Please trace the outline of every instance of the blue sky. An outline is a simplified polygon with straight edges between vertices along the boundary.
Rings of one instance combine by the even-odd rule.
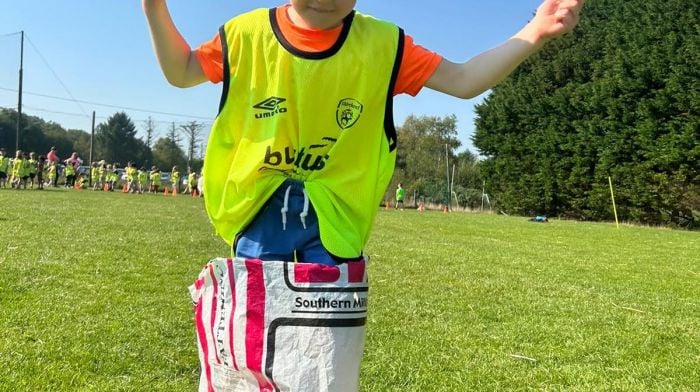
[[[19,30],[25,30],[24,83],[23,112],[59,123],[66,128],[90,130],[92,110],[96,111],[98,124],[120,109],[127,112],[140,130],[149,115],[157,122],[159,136],[164,135],[172,122],[180,123],[194,120],[210,124],[218,108],[221,86],[208,83],[194,88],[182,89],[171,87],[162,75],[153,54],[140,0],[0,0],[0,107],[17,108],[19,57]],[[463,61],[506,40],[526,24],[541,0],[494,0],[490,1],[454,0],[437,0],[429,2],[413,0],[358,0],[357,10],[398,24],[421,45],[453,61]],[[254,8],[281,5],[287,0],[242,1],[238,0],[170,0],[168,4],[176,24],[190,45],[194,47],[214,36],[219,26],[232,16]],[[469,139],[473,131],[474,106],[483,96],[470,100],[460,100],[424,89],[417,97],[401,96],[395,100],[395,120],[399,126],[409,114],[442,116],[454,114],[458,117],[459,135],[464,147],[473,150]]]

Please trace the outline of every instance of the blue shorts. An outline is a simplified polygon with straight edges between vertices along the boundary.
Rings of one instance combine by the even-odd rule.
[[[344,259],[331,255],[321,244],[317,215],[306,194],[302,182],[287,179],[274,193],[252,221],[237,238],[234,244],[236,257],[260,259],[266,261],[294,261],[303,262],[317,263],[334,266],[341,263],[361,259],[362,255],[349,259]]]

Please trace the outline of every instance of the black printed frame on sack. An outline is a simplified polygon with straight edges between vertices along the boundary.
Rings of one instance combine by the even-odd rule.
[[[331,328],[358,327],[366,325],[367,316],[358,318],[337,318],[333,319],[305,318],[296,318],[282,317],[271,321],[268,328],[266,347],[265,374],[269,380],[273,381],[274,359],[274,355],[276,340],[276,332],[279,327],[322,327]],[[283,269],[285,283],[290,290],[298,292],[368,292],[367,281],[364,287],[348,287],[344,288],[322,287],[299,287],[292,284],[290,278],[289,264],[294,263],[284,263]],[[367,313],[366,307],[364,311],[344,312],[341,314],[356,313]],[[275,391],[279,391],[279,388],[272,381]],[[335,313],[328,312],[332,314],[339,314]]]

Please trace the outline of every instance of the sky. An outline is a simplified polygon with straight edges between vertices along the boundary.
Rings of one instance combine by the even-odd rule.
[[[156,136],[164,136],[172,123],[199,121],[209,127],[216,115],[221,93],[221,84],[208,83],[188,89],[179,89],[168,84],[161,72],[154,55],[140,0],[0,0],[0,107],[17,108],[20,59],[20,30],[25,32],[23,74],[23,112],[57,123],[68,129],[90,130],[93,110],[98,124],[119,110],[127,113],[143,136],[144,123],[149,116],[157,123]],[[462,62],[505,41],[525,25],[535,11],[541,0],[434,0],[429,2],[414,0],[358,0],[356,10],[396,23],[419,44],[455,62]],[[175,24],[193,49],[213,37],[220,26],[233,16],[260,7],[268,8],[283,4],[288,0],[169,0],[168,4]],[[489,92],[470,100],[462,100],[426,89],[414,97],[403,95],[396,97],[394,112],[396,125],[400,126],[408,115],[445,116],[455,114],[458,120],[458,134],[464,148],[475,152],[470,139],[474,129],[474,108]]]

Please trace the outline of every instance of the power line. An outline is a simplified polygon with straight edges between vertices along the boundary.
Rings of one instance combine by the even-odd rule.
[[[3,38],[17,35],[21,34],[21,31],[16,31],[18,32],[8,33],[0,34],[0,38]]]
[[[150,110],[125,106],[108,104],[76,99],[37,47],[28,36],[27,39],[34,50],[49,69],[53,75],[63,88],[70,98],[67,98],[32,92],[24,91],[23,94],[36,96],[75,103],[78,106],[85,117],[89,117],[86,111],[80,103],[116,109],[155,114],[184,118],[212,121],[212,117],[207,117]],[[58,112],[44,109],[35,108],[33,109],[52,113],[70,115],[78,115],[74,113]],[[17,32],[0,35],[0,37],[7,37],[17,35],[23,32]],[[15,92],[20,91],[15,89],[0,87],[0,90]]]
[[[48,113],[79,117],[87,118],[91,118],[91,116],[78,113],[74,113],[62,111],[58,111],[35,107],[27,105],[23,105],[23,108],[33,111],[44,112]],[[160,124],[170,124],[174,123],[178,125],[186,124],[188,122],[180,121],[154,120],[152,119],[153,123]],[[137,119],[131,118],[132,122],[146,122],[148,119]],[[110,118],[106,116],[96,116],[96,119],[104,120],[108,120]],[[0,108],[6,109],[17,110],[13,107],[0,105]],[[210,126],[214,123],[210,122],[203,122],[202,125],[205,126]]]
[[[77,100],[76,98],[75,102],[77,102],[116,109],[128,110],[145,113],[157,114],[177,117],[194,119],[207,120],[212,121],[211,117],[198,116],[194,115],[183,114],[164,112],[130,107],[117,105],[106,104],[83,100]],[[73,102],[75,101],[71,99],[44,94],[24,91],[23,94],[36,96],[63,101]],[[0,90],[15,92],[19,90],[5,87],[0,87]]]
[[[49,69],[53,75],[58,81],[72,100],[80,109],[87,117],[87,113],[85,110],[75,98],[61,79],[54,70],[30,38],[27,35],[27,39],[36,52],[44,63]]]
[[[23,105],[23,109],[24,108],[34,111],[46,112],[49,113],[66,115],[80,117],[87,118],[91,118],[91,116],[85,114],[73,113],[58,111],[51,110],[39,108],[34,107],[26,105]]]

